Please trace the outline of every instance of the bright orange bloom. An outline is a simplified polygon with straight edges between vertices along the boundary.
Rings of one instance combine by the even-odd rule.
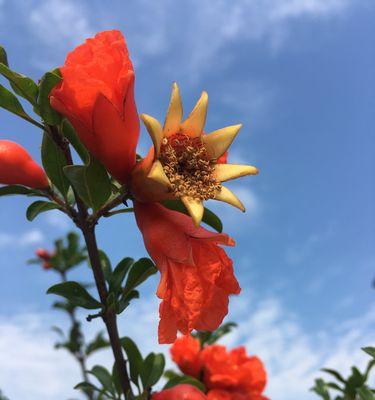
[[[18,184],[37,189],[47,188],[49,185],[47,177],[43,169],[33,160],[28,152],[20,145],[14,142],[6,140],[0,140],[0,183],[5,184]]]
[[[197,227],[201,222],[204,211],[203,201],[212,199],[225,202],[245,212],[244,207],[240,200],[226,187],[221,183],[247,175],[254,175],[258,173],[258,169],[253,166],[245,165],[227,164],[227,151],[241,128],[241,124],[226,127],[207,134],[204,131],[208,102],[208,95],[204,91],[188,117],[183,121],[182,103],[178,85],[174,83],[169,106],[163,127],[156,119],[143,113],[141,117],[153,141],[153,146],[146,158],[136,165],[132,173],[132,179],[131,190],[134,197],[140,202],[153,202],[168,199],[179,199],[183,202]]]
[[[135,163],[136,149],[139,133],[139,121],[134,98],[134,71],[122,33],[116,30],[100,32],[68,54],[64,66],[60,68],[63,80],[51,91],[50,102],[53,107],[69,119],[83,143],[88,149],[107,169],[113,176],[121,182],[126,181],[132,168]]]
[[[154,394],[152,396],[152,400],[207,400],[207,396],[201,391],[197,388],[191,385],[187,384],[180,384],[173,387]]]
[[[188,216],[168,209],[156,203],[147,204],[135,202],[135,214],[138,226],[142,234],[146,248],[156,264],[161,273],[161,278],[157,292],[158,297],[163,300],[160,306],[159,343],[171,343],[175,341],[177,329],[186,335],[194,329],[211,331],[216,329],[220,324],[228,311],[229,294],[239,294],[240,288],[233,272],[233,264],[219,244],[233,246],[235,242],[228,235],[211,232],[201,227],[196,227]]]
[[[262,394],[266,385],[267,378],[265,369],[259,358],[255,356],[248,356],[244,347],[240,347],[228,352],[224,346],[216,345],[212,345],[203,349],[201,353],[202,362],[204,366],[204,382],[209,391],[207,396],[211,400],[267,400]]]
[[[190,335],[178,337],[173,344],[170,349],[171,356],[173,361],[177,364],[180,370],[185,374],[199,379],[201,374],[202,368],[202,364],[200,356],[201,347],[198,339],[196,339]]]
[[[48,250],[42,248],[38,248],[35,253],[37,256],[42,262],[43,269],[50,269],[52,268],[52,264],[50,262],[52,255],[52,254],[47,251]]]

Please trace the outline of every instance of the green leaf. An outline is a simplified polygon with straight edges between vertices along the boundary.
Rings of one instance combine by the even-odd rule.
[[[122,296],[118,302],[116,312],[117,314],[121,314],[129,305],[131,300],[140,298],[139,297],[139,292],[136,290],[131,290],[131,291],[127,293],[122,295]]]
[[[53,109],[50,104],[49,95],[52,89],[60,82],[61,78],[57,75],[51,72],[47,72],[41,79],[39,86],[39,93],[37,103],[39,107],[40,114],[43,119],[47,124],[52,125],[57,125],[61,122],[61,118],[60,114]]]
[[[232,322],[228,322],[219,327],[218,329],[211,333],[210,337],[207,341],[207,344],[212,344],[216,342],[221,338],[232,331],[233,328],[237,327],[237,324]]]
[[[339,381],[345,384],[346,384],[346,380],[343,378],[341,374],[334,370],[333,369],[323,368],[321,370],[333,376]]]
[[[315,380],[315,386],[312,388],[310,390],[321,396],[324,400],[330,400],[330,396],[325,383],[321,378]]]
[[[183,376],[175,376],[170,379],[165,385],[163,388],[163,390],[171,388],[179,384],[189,384],[196,387],[204,393],[206,392],[206,388],[204,384],[200,381],[192,377],[185,375],[181,375]]]
[[[89,382],[84,381],[79,383],[73,388],[76,389],[81,390],[85,392],[90,391],[96,391],[101,392],[102,390],[97,387]]]
[[[105,390],[112,394],[115,394],[115,390],[112,381],[112,377],[110,373],[104,367],[97,365],[92,368],[92,370],[88,372],[96,377],[101,384]]]
[[[87,163],[89,160],[89,154],[85,147],[81,142],[76,132],[73,127],[67,119],[64,119],[61,125],[62,132],[65,137],[66,137],[78,154],[84,163]]]
[[[360,397],[361,400],[375,400],[375,396],[368,388],[364,387],[357,389],[357,393]]]
[[[138,386],[138,378],[140,374],[142,367],[143,363],[143,359],[141,354],[137,346],[131,338],[127,337],[123,337],[121,340],[121,344],[126,353],[129,364],[130,372],[130,377],[133,383]]]
[[[0,106],[8,111],[17,115],[27,120],[31,120],[31,118],[24,110],[21,104],[15,95],[7,89],[2,85],[0,85]]]
[[[141,372],[140,374],[142,383],[144,389],[152,386],[157,383],[163,374],[165,365],[165,359],[163,354],[158,354],[150,353],[143,362]]]
[[[21,185],[6,185],[8,186],[4,186],[0,187],[0,196],[15,195],[26,195],[30,197],[39,196],[45,196],[45,194],[42,190],[31,189]]]
[[[114,270],[111,277],[109,281],[109,290],[115,292],[113,293],[117,293],[121,290],[121,286],[124,279],[131,266],[133,265],[134,261],[132,258],[126,257],[120,261]]]
[[[108,257],[104,251],[103,250],[99,250],[99,257],[101,262],[101,266],[103,271],[104,277],[108,283],[111,278],[112,274],[112,270],[111,263]]]
[[[111,344],[104,338],[103,333],[104,332],[99,332],[96,336],[86,347],[86,351],[85,351],[87,356],[91,355],[94,352],[107,347]]]
[[[371,346],[362,348],[362,350],[368,354],[375,359],[375,347],[369,347]]]
[[[203,222],[210,226],[218,232],[221,233],[223,229],[223,226],[221,221],[219,217],[214,213],[205,207],[203,216],[202,221]],[[166,200],[162,202],[162,204],[169,209],[183,213],[189,216],[189,214],[186,208],[180,200]]]
[[[79,283],[72,281],[61,283],[53,286],[48,289],[47,294],[55,294],[64,297],[69,300],[72,304],[88,309],[96,309],[101,308],[102,305],[88,293],[86,289],[82,287]]]
[[[26,216],[29,221],[33,221],[38,215],[44,212],[55,209],[60,209],[60,206],[55,203],[46,201],[35,201],[35,202],[31,204],[28,208],[26,212]]]
[[[37,102],[38,92],[38,87],[36,83],[32,79],[20,74],[13,71],[4,63],[0,62],[0,72],[10,83],[15,93],[26,99],[28,101],[33,105],[36,106]]]
[[[134,263],[129,272],[124,290],[125,295],[130,292],[130,291],[138,286],[146,280],[150,276],[156,273],[157,269],[154,264],[150,259],[146,258],[142,258]]]
[[[63,168],[67,165],[67,161],[65,156],[62,150],[58,147],[54,141],[47,132],[44,132],[43,137],[41,153],[42,159],[42,163],[45,170],[52,183],[55,185],[62,195],[66,198],[68,191],[70,186],[69,181],[64,173]]]
[[[7,54],[5,50],[1,45],[0,47],[0,62],[7,66],[9,65],[8,63]]]
[[[96,211],[107,201],[111,194],[111,184],[107,173],[103,166],[95,159],[91,155],[89,164],[84,166],[68,166],[64,167],[64,172],[72,185],[85,203],[89,207]]]

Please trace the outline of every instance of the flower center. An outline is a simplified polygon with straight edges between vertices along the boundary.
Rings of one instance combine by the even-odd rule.
[[[221,190],[221,185],[214,177],[214,168],[215,164],[209,160],[205,146],[200,137],[196,137],[192,138],[182,133],[177,133],[168,138],[164,138],[161,145],[160,160],[163,165],[166,174],[170,181],[173,193],[177,197],[187,196],[195,199],[206,200],[214,198],[218,190]]]

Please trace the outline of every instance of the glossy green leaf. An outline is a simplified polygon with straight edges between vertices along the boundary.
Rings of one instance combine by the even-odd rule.
[[[27,120],[28,120],[32,119],[28,115],[24,110],[21,104],[15,95],[10,91],[2,85],[0,85],[0,106],[8,111],[17,115]]]
[[[126,257],[120,261],[114,270],[111,277],[109,281],[109,290],[114,292],[117,293],[121,290],[121,286],[123,281],[131,266],[133,265],[134,261],[132,258]]]
[[[107,255],[103,250],[99,250],[99,255],[104,276],[108,283],[111,278],[112,274],[112,270],[111,263]]]
[[[112,382],[112,378],[111,374],[107,371],[107,369],[101,366],[97,365],[92,368],[92,370],[88,372],[96,377],[101,384],[103,388],[107,391],[112,394],[115,394],[115,390]]]
[[[321,370],[333,376],[338,380],[343,383],[346,383],[346,381],[342,376],[341,374],[334,370],[333,369],[323,368]]]
[[[165,363],[165,359],[163,354],[158,354],[150,353],[143,362],[141,372],[140,374],[143,387],[146,388],[151,387],[157,383],[162,376],[164,371]]]
[[[0,63],[2,63],[6,65],[7,66],[9,65],[8,62],[7,54],[5,50],[1,45],[0,47]]]
[[[196,387],[200,390],[205,393],[206,392],[206,388],[204,384],[200,381],[190,376],[184,375],[180,376],[175,376],[170,379],[169,380],[165,385],[163,389],[168,389],[173,387],[179,384],[189,384]]]
[[[365,387],[363,387],[358,389],[357,388],[357,393],[359,396],[361,400],[375,400],[375,396],[374,393],[371,392],[371,390]]]
[[[75,130],[68,120],[64,119],[61,125],[62,132],[65,137],[66,137],[78,154],[84,163],[87,163],[89,160],[89,154],[85,147],[80,140]]]
[[[140,298],[139,297],[139,292],[136,290],[131,290],[131,291],[125,294],[123,294],[117,304],[117,308],[116,312],[117,314],[121,314],[129,305],[131,300]]]
[[[129,272],[126,283],[124,291],[125,294],[130,292],[130,291],[138,286],[146,280],[150,276],[156,273],[157,269],[154,264],[150,259],[146,258],[142,258],[134,263]]]
[[[47,294],[55,294],[63,297],[67,299],[76,306],[82,307],[88,309],[96,309],[101,308],[102,305],[87,292],[87,290],[78,283],[73,281],[70,281],[58,284],[53,286],[48,289]]]
[[[55,203],[46,201],[36,201],[30,205],[27,209],[26,214],[26,216],[29,221],[33,221],[39,214],[55,209],[60,209],[60,206]]]
[[[36,83],[32,79],[13,71],[4,63],[0,62],[0,74],[4,76],[10,83],[15,93],[21,96],[31,103],[34,107],[37,103],[38,91],[38,87]]]
[[[223,226],[221,221],[219,217],[214,213],[205,207],[203,216],[202,221],[203,222],[210,226],[218,232],[221,233],[223,229]],[[189,216],[189,214],[186,208],[180,200],[166,200],[162,202],[164,206],[168,208],[169,209],[183,213]]]
[[[94,391],[101,392],[102,390],[97,387],[89,382],[84,381],[79,383],[73,388],[75,389],[85,391],[83,392]]]
[[[45,122],[50,125],[57,125],[61,122],[61,118],[60,114],[53,109],[50,104],[49,95],[52,89],[60,82],[61,78],[57,75],[51,72],[47,72],[42,78],[39,85],[39,93],[38,97],[37,102],[41,116]]]
[[[44,131],[43,137],[41,153],[43,166],[48,176],[51,181],[65,198],[66,198],[70,185],[69,181],[64,173],[63,168],[67,165],[67,161],[65,156],[63,152],[57,145],[48,133]]]
[[[103,205],[106,203],[111,194],[111,185],[110,180],[106,171],[99,161],[90,156],[90,161],[88,165],[80,166],[68,166],[64,167],[64,172],[70,182],[87,206],[96,211]]]
[[[362,348],[362,350],[368,354],[375,359],[375,347],[369,347],[371,346]]]
[[[86,352],[85,350],[87,356],[91,355],[92,353],[101,349],[108,347],[110,344],[104,337],[103,332],[99,332],[96,336],[91,342],[87,344],[86,348]]]
[[[138,378],[140,374],[142,367],[143,363],[143,359],[141,354],[137,346],[131,338],[127,337],[121,338],[121,344],[126,353],[129,364],[130,373],[130,377],[133,383],[138,384]]]
[[[0,187],[0,196],[15,195],[25,195],[30,197],[39,196],[45,196],[45,194],[43,191],[35,189],[31,189],[21,185],[6,185],[8,186],[4,186]]]

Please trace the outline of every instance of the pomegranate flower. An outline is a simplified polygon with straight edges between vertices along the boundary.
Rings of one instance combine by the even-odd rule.
[[[194,338],[190,335],[185,335],[187,336],[182,336],[176,339],[170,349],[170,352],[172,359],[183,373],[198,379],[200,378],[202,370],[202,364],[200,356],[201,348],[199,340]]]
[[[42,248],[38,248],[35,252],[36,255],[42,262],[43,269],[45,269],[47,270],[52,268],[52,265],[50,261],[53,255],[54,254],[49,253],[46,249]]]
[[[204,382],[208,390],[208,399],[213,400],[268,400],[262,394],[266,385],[267,379],[266,372],[262,363],[258,357],[254,356],[248,356],[244,347],[240,347],[228,352],[224,346],[218,345],[212,345],[204,348],[201,353],[201,358],[204,371]]]
[[[216,329],[220,324],[228,311],[229,294],[239,294],[240,288],[233,272],[233,264],[220,245],[234,246],[234,242],[228,235],[211,232],[201,227],[196,227],[188,216],[178,212],[170,210],[157,203],[144,204],[136,201],[134,205],[137,224],[142,234],[146,248],[156,264],[161,274],[161,278],[157,292],[158,297],[162,299],[160,306],[159,343],[172,343],[176,338],[177,329],[186,335],[194,329],[211,331]]]
[[[63,80],[51,91],[50,98],[51,105],[71,122],[84,145],[107,169],[119,182],[126,182],[136,159],[136,149],[139,133],[139,120],[134,99],[134,71],[123,36],[118,30],[100,32],[68,54],[64,66],[60,68]]]
[[[197,388],[191,385],[187,384],[180,384],[168,389],[166,389],[160,392],[156,393],[152,395],[152,400],[207,400],[207,396],[201,391]]]
[[[244,211],[244,207],[240,200],[226,187],[222,186],[223,182],[243,176],[258,174],[258,169],[252,166],[225,164],[226,158],[225,154],[240,129],[242,125],[235,125],[217,130],[206,135],[203,131],[207,114],[208,96],[204,91],[194,108],[186,120],[182,122],[182,104],[178,86],[174,83],[169,107],[163,128],[156,119],[143,113],[141,117],[153,141],[153,147],[146,158],[135,167],[132,176],[132,190],[135,197],[140,201],[147,202],[173,198],[179,198],[183,202],[196,225],[200,224],[204,211],[203,200],[213,199],[226,202]]]
[[[20,145],[14,142],[6,140],[0,140],[0,183],[5,184],[18,184],[30,187],[36,189],[43,189],[48,187],[49,185],[47,177],[43,169],[33,160],[28,152]]]

